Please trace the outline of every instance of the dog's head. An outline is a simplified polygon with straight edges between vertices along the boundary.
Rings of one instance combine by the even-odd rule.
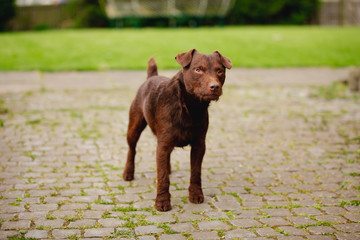
[[[187,52],[178,54],[175,58],[176,60],[182,67],[184,83],[187,92],[195,96],[201,100],[204,101],[218,100],[222,93],[222,87],[225,81],[225,69],[232,69],[232,64],[230,60],[219,52],[215,51],[211,54],[203,54],[199,53],[195,48]]]

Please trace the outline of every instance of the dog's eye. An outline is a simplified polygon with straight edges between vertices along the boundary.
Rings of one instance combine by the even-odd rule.
[[[223,72],[223,70],[219,69],[217,70],[217,74],[221,75]]]
[[[200,73],[201,71],[201,69],[200,68],[196,68],[195,71],[195,72]]]

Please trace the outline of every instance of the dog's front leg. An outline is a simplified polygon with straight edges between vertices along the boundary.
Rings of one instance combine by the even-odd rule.
[[[170,182],[169,177],[170,161],[170,157],[171,153],[174,148],[173,146],[170,146],[163,142],[158,142],[157,150],[156,154],[157,164],[157,198],[156,196],[155,206],[158,211],[167,211],[171,210],[171,206],[170,199],[171,196],[169,192],[169,188]]]
[[[201,140],[191,145],[191,173],[189,191],[189,201],[193,203],[202,203],[204,200],[204,196],[202,191],[201,176],[201,168],[203,157],[205,153],[206,148],[205,141]]]

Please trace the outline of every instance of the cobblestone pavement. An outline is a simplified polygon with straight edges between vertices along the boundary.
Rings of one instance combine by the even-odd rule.
[[[224,93],[219,102],[212,103],[210,109],[210,126],[207,139],[207,149],[203,166],[203,180],[205,204],[189,204],[187,188],[189,183],[189,148],[177,149],[172,154],[171,190],[173,210],[165,213],[157,212],[154,208],[156,186],[155,157],[156,141],[149,130],[144,131],[139,143],[136,164],[136,180],[126,183],[121,177],[127,151],[126,136],[128,109],[138,87],[144,79],[145,72],[127,71],[43,73],[35,72],[18,72],[0,73],[0,239],[107,239],[116,238],[148,240],[155,239],[321,239],[360,239],[360,106],[358,97],[347,95],[343,98],[324,99],[320,91],[334,80],[347,76],[348,69],[234,69],[229,72]],[[170,77],[175,71],[162,71]]]

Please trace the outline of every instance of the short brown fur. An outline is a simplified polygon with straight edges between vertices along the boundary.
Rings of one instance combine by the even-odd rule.
[[[158,211],[167,211],[171,209],[169,186],[169,174],[171,173],[170,156],[174,147],[183,147],[191,144],[191,173],[189,191],[189,200],[193,203],[202,203],[204,199],[201,183],[201,166],[206,147],[205,140],[208,127],[208,108],[210,101],[217,101],[222,94],[222,87],[225,81],[225,68],[231,69],[232,65],[230,60],[222,55],[217,51],[211,54],[200,54],[195,48],[187,52],[178,54],[175,59],[183,68],[172,79],[158,76],[156,63],[152,57],[149,61],[147,73],[149,78],[140,87],[130,108],[127,138],[129,149],[123,176],[124,180],[130,181],[134,179],[136,144],[144,128],[149,125],[152,131],[157,137],[156,159],[157,163],[157,194],[155,206]]]

